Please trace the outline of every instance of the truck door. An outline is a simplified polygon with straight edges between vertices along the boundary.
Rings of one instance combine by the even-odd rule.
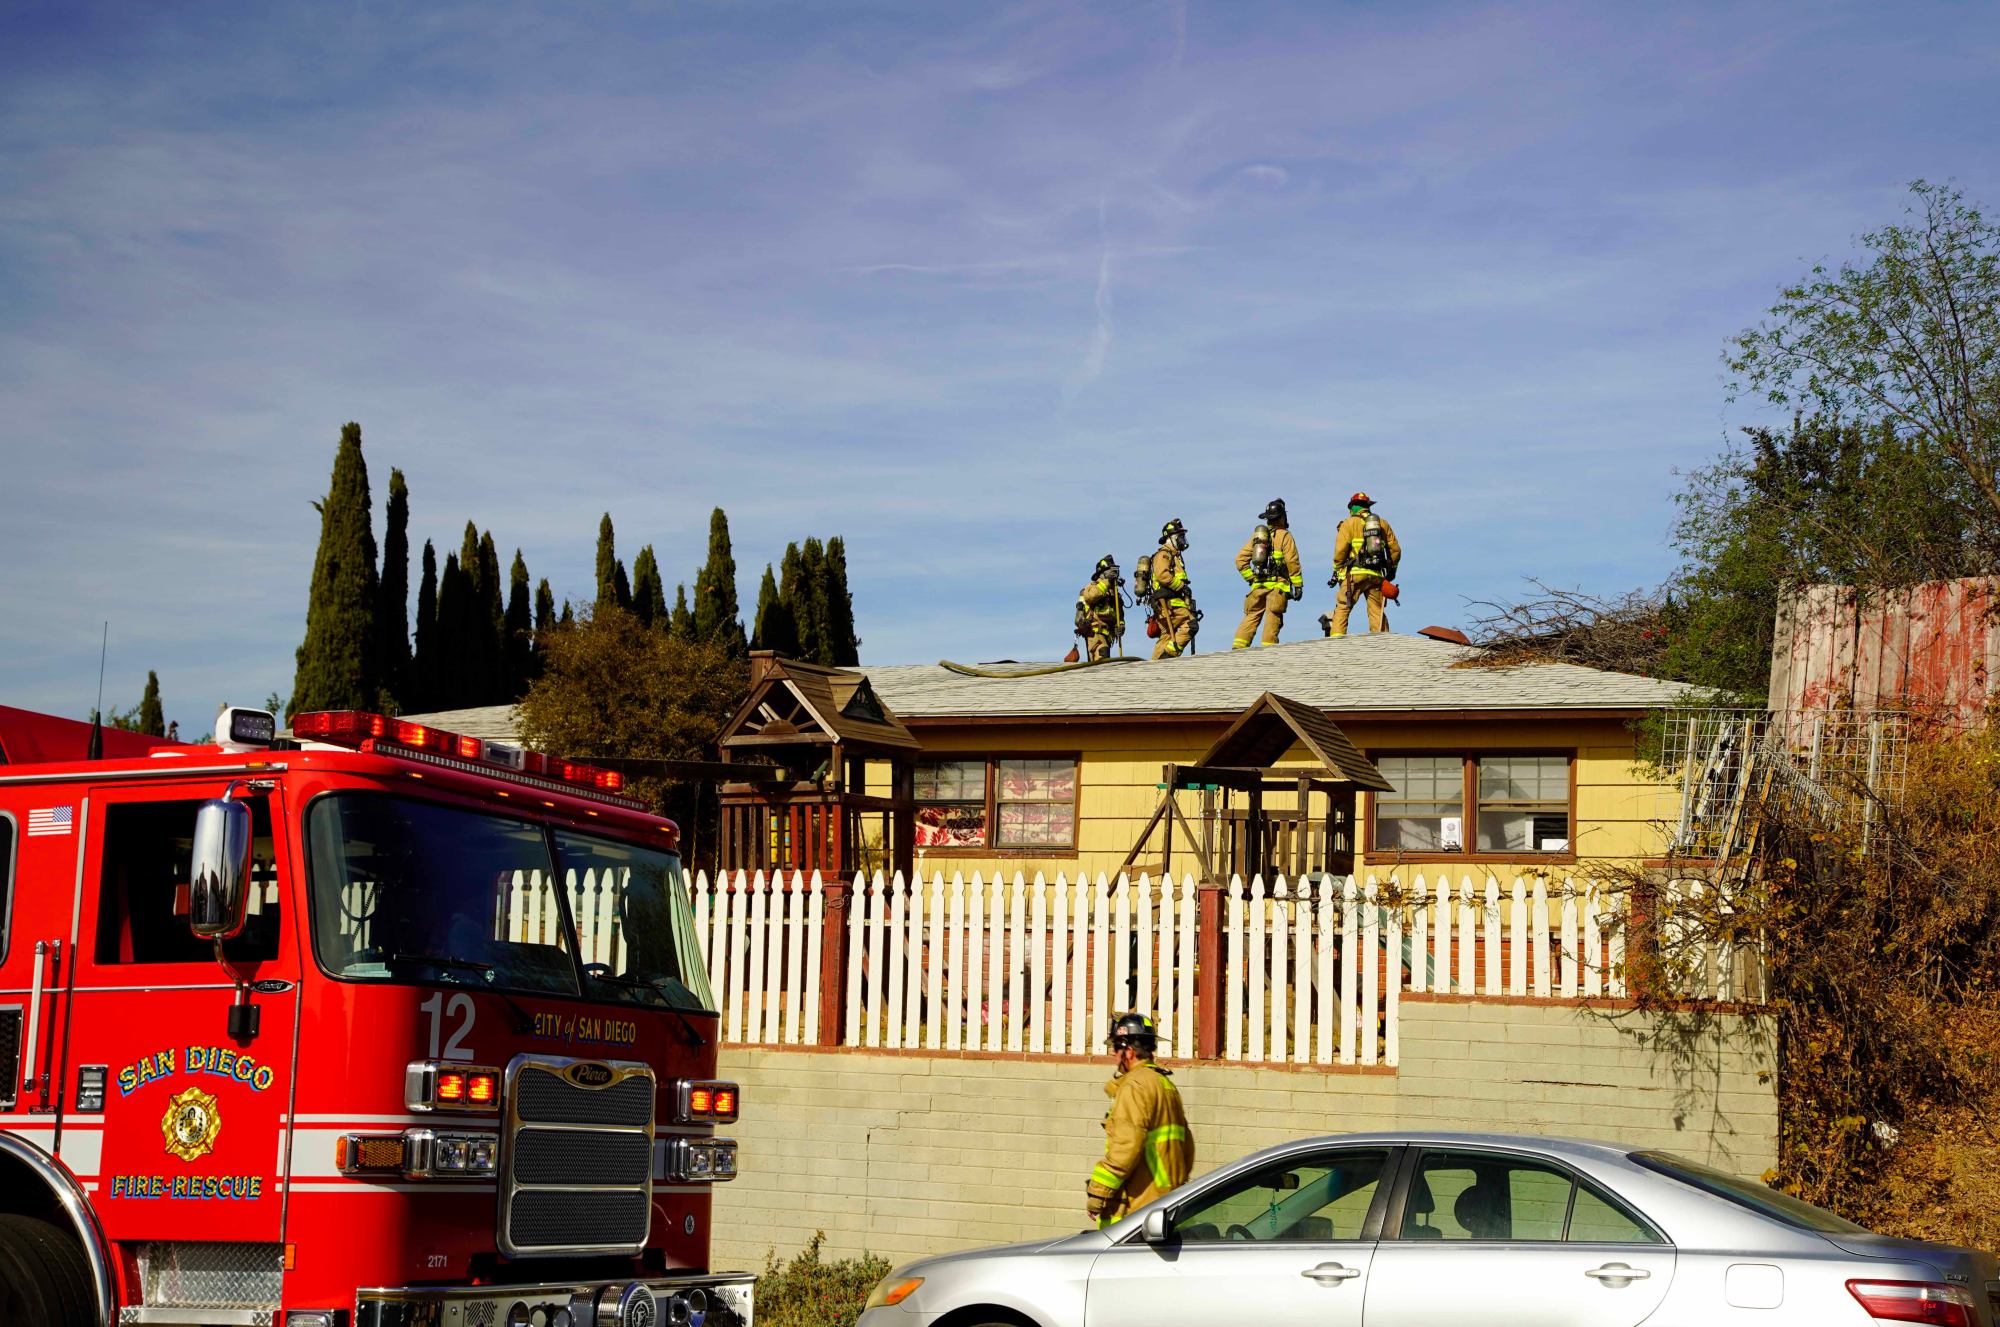
[[[276,1302],[281,1268],[285,1127],[289,1119],[299,966],[288,843],[278,790],[236,790],[252,809],[253,859],[247,925],[223,952],[249,985],[255,1029],[230,1022],[238,989],[209,942],[195,938],[188,927],[188,884],[195,817],[202,800],[223,795],[227,783],[94,789],[89,802],[78,939],[67,999],[64,1110],[101,1121],[94,1199],[108,1236],[146,1244],[140,1260],[149,1303],[253,1307]]]

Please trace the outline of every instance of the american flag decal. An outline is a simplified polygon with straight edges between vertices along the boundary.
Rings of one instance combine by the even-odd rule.
[[[74,808],[70,806],[30,809],[28,816],[27,836],[68,836],[72,832],[74,821]]]

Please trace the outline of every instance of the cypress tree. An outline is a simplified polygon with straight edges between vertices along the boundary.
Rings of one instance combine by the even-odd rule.
[[[445,710],[465,707],[475,702],[468,699],[467,647],[468,612],[471,598],[469,581],[462,568],[458,553],[447,554],[439,582],[438,605],[436,690],[427,702],[432,708]]]
[[[789,607],[782,598],[771,565],[767,564],[762,577],[755,620],[756,630],[754,648],[774,651],[784,657],[798,657],[798,642],[796,626]]]
[[[779,565],[778,600],[783,605],[790,624],[791,639],[794,646],[792,657],[809,661],[808,622],[804,614],[805,603],[803,554],[797,542],[788,543]]]
[[[708,554],[706,562],[697,574],[693,613],[695,638],[701,641],[720,641],[734,656],[741,657],[748,648],[741,622],[736,581],[736,564],[733,556],[726,515],[719,506],[711,514]]]
[[[374,624],[378,589],[370,494],[359,424],[348,422],[342,428],[327,497],[317,505],[322,523],[308,603],[306,634],[296,653],[296,673],[286,716],[303,711],[331,709],[367,709],[379,702],[380,679],[377,667]]]
[[[808,537],[800,548],[798,592],[792,601],[800,642],[802,660],[823,664],[831,662],[833,650],[829,632],[826,563],[823,546],[817,537]]]
[[[827,627],[831,656],[829,662],[837,666],[858,666],[858,649],[860,641],[855,632],[852,596],[848,584],[844,538],[834,535],[826,544],[827,605],[828,609]]]
[[[385,528],[376,616],[377,654],[380,663],[383,687],[397,707],[407,708],[412,687],[412,656],[408,617],[409,548],[408,543],[408,490],[402,471],[392,468],[385,512]]]
[[[668,611],[664,596],[664,588],[653,547],[647,544],[640,552],[633,562],[631,588],[632,610],[643,626],[650,628],[656,625],[663,627],[668,626]]]
[[[537,585],[534,610],[534,630],[531,655],[531,676],[539,677],[542,673],[547,647],[547,634],[556,626],[556,612],[552,588],[547,578],[542,578]]]
[[[439,679],[439,603],[438,568],[433,544],[428,539],[423,548],[421,578],[414,629],[415,647],[411,668],[411,694],[406,701],[407,710],[419,711],[435,708]]]
[[[504,700],[509,702],[520,699],[532,675],[532,636],[529,577],[521,551],[517,548],[510,570],[510,586],[505,615],[504,641],[507,664],[507,686]]]
[[[499,704],[511,699],[506,638],[504,587],[495,544],[489,531],[482,533],[479,545],[480,630],[484,651],[480,671],[480,704]]]
[[[596,590],[598,602],[612,604],[628,611],[631,607],[631,595],[624,568],[616,556],[613,523],[607,511],[601,518],[596,555]]]
[[[140,733],[165,737],[165,723],[160,696],[159,684],[156,672],[149,671],[144,691],[137,712],[133,730]]]
[[[674,638],[691,643],[695,638],[694,618],[689,609],[685,585],[678,585],[676,602],[671,614],[669,629],[670,633]]]
[[[573,625],[574,621],[573,606],[569,600],[565,598],[558,624],[565,627]]]

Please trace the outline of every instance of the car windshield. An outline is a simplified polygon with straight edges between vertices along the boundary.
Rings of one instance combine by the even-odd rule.
[[[374,793],[326,795],[313,803],[307,822],[316,954],[328,973],[347,980],[391,982],[419,981],[575,996],[587,979],[592,999],[699,1010],[711,1004],[678,861],[669,853],[556,830],[523,818]]]
[[[1631,1154],[1631,1159],[1644,1167],[1793,1226],[1824,1234],[1869,1234],[1867,1228],[1848,1221],[1831,1212],[1753,1180],[1742,1179],[1715,1168],[1664,1151],[1647,1151]]]

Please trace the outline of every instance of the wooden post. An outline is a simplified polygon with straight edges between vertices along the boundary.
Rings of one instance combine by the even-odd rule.
[[[822,873],[824,905],[821,938],[821,972],[819,998],[819,1045],[837,1046],[843,1043],[848,961],[848,911],[851,879]]]
[[[1196,1019],[1196,1054],[1199,1059],[1212,1060],[1220,1058],[1222,1043],[1222,913],[1223,881],[1203,880],[1197,885],[1197,978],[1196,1007],[1194,1011],[1177,1011],[1177,1017],[1186,1018],[1192,1012]]]
[[[898,754],[892,761],[891,788],[895,809],[892,813],[893,834],[891,870],[902,872],[907,880],[914,877],[914,759],[906,754]]]

